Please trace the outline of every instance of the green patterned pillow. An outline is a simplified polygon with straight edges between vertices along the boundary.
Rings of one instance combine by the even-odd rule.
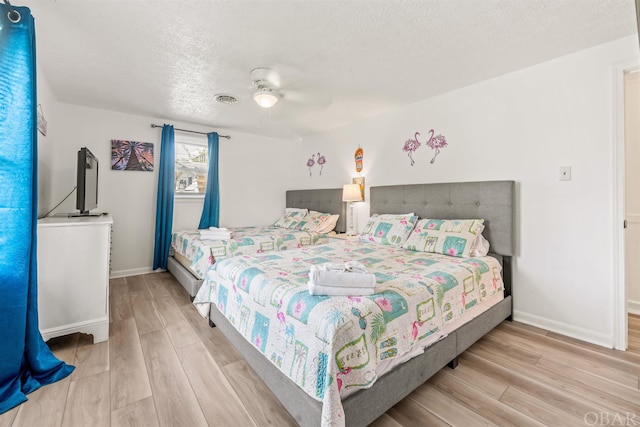
[[[451,220],[421,219],[416,225],[414,230],[404,244],[403,248],[415,251],[438,253],[458,257],[468,258],[474,247],[476,241],[481,234],[484,228],[484,219]]]
[[[285,228],[295,228],[302,221],[306,214],[306,212],[299,210],[292,211],[286,212],[274,223],[274,226]]]
[[[314,231],[330,217],[330,213],[323,213],[315,211],[309,211],[296,227],[297,228],[304,231]]]
[[[384,214],[380,215],[374,214],[369,220],[362,231],[359,236],[359,240],[364,241],[368,241],[397,246],[402,246],[412,231],[417,220],[417,216],[410,214],[402,214],[398,215],[392,214]]]

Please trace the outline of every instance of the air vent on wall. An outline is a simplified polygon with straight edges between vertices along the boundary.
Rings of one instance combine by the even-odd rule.
[[[225,104],[235,104],[239,102],[239,100],[233,96],[225,94],[219,94],[215,96],[215,100],[218,102]]]

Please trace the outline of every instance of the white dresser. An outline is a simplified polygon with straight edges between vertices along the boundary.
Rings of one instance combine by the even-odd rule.
[[[111,229],[113,221],[110,215],[91,217],[48,217],[38,221],[38,239],[37,244],[39,329],[45,341],[51,338],[77,332],[92,334],[95,343],[106,341],[109,336],[109,288]]]

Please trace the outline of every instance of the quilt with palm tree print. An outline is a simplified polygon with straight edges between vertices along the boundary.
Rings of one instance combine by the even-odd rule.
[[[185,257],[191,262],[189,268],[201,277],[205,276],[209,267],[219,260],[229,257],[240,255],[255,254],[292,249],[310,245],[320,244],[328,241],[326,234],[271,226],[264,226],[260,227],[244,227],[228,228],[232,233],[233,239],[203,239],[198,230],[179,231],[172,233],[172,246],[175,251]]]
[[[217,262],[209,271],[194,301],[203,316],[208,314],[210,304],[214,304],[236,329],[287,376],[323,405],[323,425],[344,425],[341,399],[351,391],[370,387],[380,375],[407,360],[422,353],[426,347],[446,335],[456,323],[460,324],[470,320],[504,298],[500,263],[493,257],[459,258],[446,255],[413,251],[379,243],[350,240],[285,251],[229,258]],[[307,288],[310,266],[326,263],[342,263],[357,260],[376,276],[376,293],[368,296],[311,296]]]

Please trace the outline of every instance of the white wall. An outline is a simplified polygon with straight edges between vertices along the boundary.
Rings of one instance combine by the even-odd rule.
[[[151,129],[150,123],[163,124],[163,120],[53,102],[47,109],[55,112],[49,121],[52,137],[41,141],[39,151],[41,175],[47,182],[40,186],[42,205],[39,211],[46,212],[66,196],[76,184],[76,153],[80,147],[87,146],[100,160],[99,180],[99,206],[97,210],[111,213],[114,220],[112,250],[112,277],[151,272],[153,257],[158,164],[160,153],[161,129]],[[281,153],[286,152],[290,142],[264,138],[233,131],[217,130],[232,135],[232,140],[220,139],[219,175],[221,198],[221,225],[266,224],[275,220],[284,208],[285,177],[280,162],[285,161]],[[110,169],[111,138],[154,143],[156,167],[153,172],[131,171],[114,171]],[[186,204],[178,202],[176,206],[176,228],[197,228],[201,210],[201,202]],[[75,211],[75,193],[53,213]],[[211,131],[211,129],[172,121],[175,127],[201,131]]]
[[[627,286],[628,304],[628,311],[640,315],[640,265],[636,262],[640,256],[640,171],[638,164],[640,156],[640,71],[625,76],[625,133],[624,137],[625,143],[625,213],[627,224],[625,235],[626,265],[625,278]]]
[[[221,132],[221,134],[232,134],[232,140],[220,138],[219,150],[220,226],[231,227],[265,225],[272,224],[283,212],[285,205],[285,191],[287,184],[288,153],[293,143],[283,140],[264,138],[232,131]],[[202,211],[203,199],[185,198],[176,198],[174,205],[174,230],[193,229],[197,227]],[[193,125],[185,128],[195,129]]]
[[[517,254],[514,258],[515,319],[606,346],[612,346],[613,245],[612,240],[613,166],[611,108],[611,65],[638,58],[637,37],[631,36],[408,106],[377,118],[295,142],[269,140],[234,132],[232,141],[220,140],[221,225],[266,224],[279,215],[284,203],[284,189],[339,187],[355,176],[353,153],[359,144],[364,150],[364,174],[368,186],[411,183],[511,179],[517,181]],[[50,169],[49,195],[40,199],[54,202],[65,196],[75,183],[75,155],[79,147],[88,146],[101,160],[100,208],[114,215],[113,268],[117,275],[148,271],[152,264],[156,173],[111,171],[107,168],[112,138],[154,142],[159,156],[160,129],[149,129],[149,123],[160,120],[57,103],[55,113],[48,113],[51,138],[40,142],[40,153],[51,157],[51,162],[41,159]],[[446,136],[449,146],[444,148],[434,164],[428,163],[433,151],[423,146],[415,154],[416,165],[411,166],[401,146],[418,130],[424,137],[430,128]],[[310,177],[306,159],[318,151],[328,159],[321,176],[316,165]],[[573,181],[559,181],[559,166],[572,166]],[[368,215],[367,201],[357,207],[361,226]],[[75,210],[69,200],[59,211]],[[186,124],[174,123],[178,127],[195,128]],[[199,209],[195,209],[194,224],[199,217]]]
[[[359,143],[364,150],[364,171],[367,186],[414,183],[515,179],[517,192],[516,230],[517,254],[514,258],[514,317],[521,321],[606,346],[612,346],[613,245],[612,240],[612,180],[611,65],[638,57],[637,37],[632,36],[423,101],[374,119],[305,139],[293,155],[292,182],[309,182],[308,187],[342,185],[355,176],[353,154]],[[417,130],[424,137],[431,128],[445,136],[449,145],[441,151],[434,164],[428,164],[434,152],[423,145],[415,154],[416,165],[411,166],[402,146]],[[304,165],[309,154],[320,150],[331,162],[323,179],[311,180]],[[571,166],[573,180],[559,181],[560,166]],[[369,205],[365,202],[358,205],[360,226],[366,220]]]
[[[46,137],[38,132],[38,186],[39,190],[38,195],[38,216],[40,217],[46,214],[48,210],[54,206],[52,198],[51,178],[53,165],[52,160],[53,147],[57,145],[58,135],[58,129],[56,125],[57,101],[50,88],[49,82],[39,66],[37,66],[37,101],[40,105],[41,110],[47,122],[47,128]]]

